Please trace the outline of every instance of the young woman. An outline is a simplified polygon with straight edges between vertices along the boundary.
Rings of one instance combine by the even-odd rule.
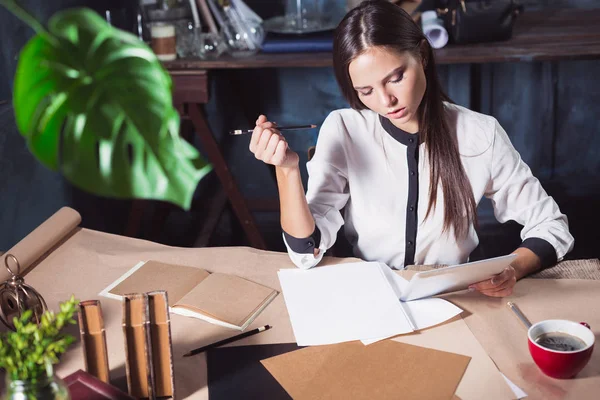
[[[276,166],[284,240],[292,260],[299,268],[309,268],[319,263],[325,251],[333,245],[338,231],[342,225],[356,256],[366,260],[383,262],[394,269],[413,264],[454,264],[466,262],[478,243],[476,231],[476,205],[483,195],[491,199],[497,219],[502,223],[512,219],[523,225],[521,246],[514,251],[517,257],[510,267],[490,280],[475,284],[472,288],[490,296],[508,296],[517,280],[559,260],[572,248],[574,241],[568,230],[568,222],[556,203],[544,190],[512,145],[506,133],[495,119],[452,104],[444,93],[439,82],[432,49],[418,26],[401,8],[384,0],[364,2],[346,15],[335,31],[333,56],[335,74],[343,94],[352,108],[333,111],[321,126],[314,157],[307,165],[309,177],[306,195],[301,180],[298,155],[290,149],[275,125],[261,115],[252,134],[250,149],[257,159]]]

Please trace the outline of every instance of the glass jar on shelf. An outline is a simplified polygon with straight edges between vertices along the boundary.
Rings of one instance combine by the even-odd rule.
[[[227,46],[222,36],[219,33],[207,32],[199,34],[198,49],[198,56],[203,59],[208,60],[213,60],[218,58],[227,50]]]
[[[176,50],[177,56],[181,58],[198,56],[198,48],[200,28],[196,26],[189,3],[181,3],[173,1],[170,3],[165,2],[147,5],[144,12],[147,16],[147,24],[151,26],[158,23],[173,25],[175,27],[176,45]]]

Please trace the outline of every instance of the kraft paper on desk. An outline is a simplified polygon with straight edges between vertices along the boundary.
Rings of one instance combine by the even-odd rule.
[[[426,399],[431,400],[452,398],[471,358],[465,356],[391,341],[384,341],[367,347],[358,342],[353,342],[324,346],[309,347],[260,361],[294,399]]]
[[[298,269],[283,269],[278,272],[283,294],[298,346],[330,344],[356,340],[364,340],[369,343],[400,334],[411,332],[441,323],[459,314],[463,310],[442,299],[427,299],[408,302],[400,302],[388,275],[388,266],[375,262],[359,262],[331,266],[317,267],[307,271]]]
[[[230,274],[212,273],[200,268],[162,263],[155,261],[148,261],[139,263],[101,292],[100,295],[109,298],[120,299],[123,295],[131,293],[141,293],[159,290],[167,291],[171,304],[170,311],[177,314],[202,319],[209,322],[234,329],[244,330],[273,299],[279,293],[270,288]]]
[[[551,280],[541,279],[525,279],[517,282],[513,295],[503,299],[495,299],[472,293],[461,296],[451,295],[443,296],[463,307],[469,314],[463,319],[501,371],[515,384],[526,392],[531,399],[557,400],[570,399],[597,399],[600,386],[600,351],[598,351],[598,340],[600,336],[600,281],[568,279]],[[596,336],[596,347],[588,364],[574,379],[561,380],[549,378],[540,371],[532,360],[528,350],[526,329],[514,314],[506,305],[507,300],[514,302],[532,324],[547,319],[566,319],[578,322],[583,321],[589,323]]]
[[[179,248],[137,239],[82,228],[76,229],[74,234],[57,248],[26,276],[27,282],[36,288],[44,288],[43,294],[49,306],[56,305],[73,294],[80,299],[97,299],[97,294],[129,270],[141,260],[155,260],[173,264],[198,266],[214,272],[233,274],[280,291],[277,271],[283,267],[295,268],[287,253],[266,251],[245,247]],[[510,398],[510,391],[497,369],[461,318],[434,327],[398,337],[392,340],[405,340],[409,337],[414,337],[416,341],[412,344],[465,355],[472,357],[465,374],[458,387],[456,394],[462,400],[504,400]],[[182,352],[231,336],[228,329],[207,322],[172,314],[172,334],[175,353],[174,361],[175,383],[180,398],[195,400],[209,400],[209,391],[207,381],[207,368],[204,356],[180,357]],[[282,295],[277,297],[254,321],[255,326],[272,325],[273,329],[245,339],[235,344],[240,345],[294,342],[294,334]],[[121,302],[106,300],[101,302],[104,313],[110,364],[116,367],[125,365],[125,357],[121,315]],[[81,346],[71,346],[56,368],[57,375],[66,376],[79,369],[85,369]],[[355,262],[360,260],[324,257],[321,263],[327,265]],[[502,394],[503,387],[509,391],[507,395]]]

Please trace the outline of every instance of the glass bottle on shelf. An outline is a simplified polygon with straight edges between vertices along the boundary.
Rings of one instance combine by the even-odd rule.
[[[285,7],[286,24],[292,29],[299,32],[318,30],[323,25],[316,0],[286,0]]]
[[[228,48],[228,52],[234,57],[245,57],[253,55],[260,51],[265,35],[261,22],[250,18],[245,18],[235,7],[230,0],[221,0],[220,3],[222,7],[222,35]]]

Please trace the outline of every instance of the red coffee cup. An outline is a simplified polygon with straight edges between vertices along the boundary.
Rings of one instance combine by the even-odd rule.
[[[578,374],[586,365],[590,359],[592,354],[595,340],[595,336],[589,327],[586,323],[578,323],[566,320],[544,320],[531,326],[528,331],[528,340],[529,350],[532,357],[537,366],[547,375],[554,378],[563,379],[571,378]],[[553,350],[542,346],[534,341],[541,335],[546,334],[557,333],[557,332],[570,335],[578,338],[586,344],[580,349],[569,351],[563,351]]]

